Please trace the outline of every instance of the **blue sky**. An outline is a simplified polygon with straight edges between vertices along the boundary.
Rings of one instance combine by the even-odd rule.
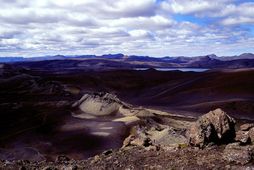
[[[247,52],[254,52],[254,1],[248,0],[140,0],[58,0],[35,0],[31,1],[23,0],[0,0],[0,56],[20,56],[31,57],[36,56],[61,54],[66,55],[91,54],[123,53],[127,55],[131,55],[168,56],[195,56],[215,53],[219,56],[236,55]]]

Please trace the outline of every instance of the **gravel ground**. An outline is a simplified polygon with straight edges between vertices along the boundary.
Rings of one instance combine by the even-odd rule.
[[[0,162],[0,169],[6,170],[11,169],[23,169],[21,170],[40,169],[50,170],[59,169],[86,169],[101,170],[122,169],[129,170],[152,169],[156,170],[165,169],[209,169],[250,169],[254,168],[254,163],[252,162],[246,165],[239,165],[232,163],[227,162],[222,158],[224,146],[214,146],[202,150],[196,148],[188,147],[180,149],[176,149],[168,148],[167,150],[158,148],[156,149],[150,148],[150,150],[145,148],[137,147],[128,147],[123,149],[106,151],[101,154],[86,160],[78,160],[80,161],[69,159],[64,157],[59,159],[54,162],[34,162],[24,161],[8,162],[4,161]]]

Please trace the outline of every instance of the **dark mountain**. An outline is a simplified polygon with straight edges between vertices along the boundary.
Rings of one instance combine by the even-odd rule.
[[[218,57],[215,59],[218,59],[224,61],[236,60],[241,59],[254,59],[254,54],[250,53],[243,53],[243,54],[236,56],[238,55],[234,56],[224,56]]]
[[[22,57],[0,57],[0,62],[6,63],[10,62],[14,62],[23,61],[26,59]]]
[[[129,56],[126,56],[125,60],[128,61],[133,61],[148,62],[153,62],[164,61],[163,58],[158,58],[146,56],[140,56],[133,55]]]
[[[212,58],[208,55],[209,56],[199,57],[192,61],[191,59],[191,63],[187,64],[191,67],[206,68],[217,67],[217,66],[222,64],[224,62],[217,59]]]
[[[191,61],[193,58],[191,57],[187,57],[181,56],[179,57],[164,57],[163,60],[166,61],[174,63],[183,63],[181,64],[186,63],[187,63]]]
[[[249,68],[254,67],[254,59],[242,59],[228,60],[224,61],[209,57],[210,56],[205,56],[200,58],[196,61],[191,62],[188,66],[190,67],[205,68],[239,68]]]
[[[17,63],[28,62],[28,64],[22,64],[24,65],[35,66],[42,63],[44,67],[48,67],[56,69],[59,68],[84,69],[92,69],[125,68],[133,68],[137,67],[146,68],[167,68],[171,67],[178,68],[185,68],[189,67],[202,68],[247,68],[254,67],[254,54],[250,53],[245,53],[238,56],[219,57],[214,54],[206,55],[207,56],[187,57],[182,56],[178,57],[164,57],[160,58],[145,56],[140,56],[132,55],[128,56],[123,54],[107,54],[99,56],[93,55],[79,55],[65,56],[61,55],[38,57],[27,58],[19,57],[0,57],[0,62],[5,63]],[[43,62],[45,61],[52,61],[50,62]],[[33,62],[37,61],[37,63]]]
[[[106,54],[104,55],[103,55],[99,58],[112,59],[123,59],[124,55],[125,54]]]
[[[241,59],[254,59],[254,54],[250,53],[244,53],[238,56],[240,60]]]

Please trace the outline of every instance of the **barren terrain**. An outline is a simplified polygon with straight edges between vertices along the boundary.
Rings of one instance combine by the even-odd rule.
[[[79,164],[84,168],[94,167],[98,169],[107,169],[112,166],[116,168],[135,168],[152,169],[175,168],[192,166],[198,168],[207,167],[211,168],[224,167],[228,165],[225,161],[215,164],[221,158],[214,156],[222,154],[223,146],[219,147],[211,152],[211,162],[200,163],[199,157],[205,157],[208,151],[191,150],[191,148],[171,153],[163,150],[153,152],[134,147],[129,150],[116,150],[123,146],[124,141],[132,131],[132,127],[147,119],[155,120],[164,129],[176,128],[180,135],[201,115],[217,108],[221,108],[241,122],[251,122],[254,118],[254,69],[226,70],[221,69],[202,72],[160,71],[153,69],[144,70],[116,69],[91,71],[91,70],[60,69],[56,71],[54,67],[43,67],[36,69],[26,64],[19,63],[18,65],[6,64],[1,64],[0,89],[1,96],[0,101],[1,118],[0,127],[0,159],[5,160],[53,161],[60,155],[65,155],[76,160],[82,160]],[[111,155],[83,160],[111,149],[115,149]],[[150,131],[151,138],[156,141],[164,133]],[[3,161],[1,167],[19,166],[15,163],[11,165]],[[171,139],[180,143],[185,140],[181,137]],[[37,166],[44,167],[46,163],[39,163],[39,165],[28,164],[29,167]],[[188,159],[192,154],[197,155],[197,161]],[[176,157],[181,157],[178,163],[172,163]],[[133,155],[137,155],[137,159],[133,160]],[[138,166],[139,161],[143,161],[142,165]],[[161,160],[163,156],[168,159]],[[153,167],[152,161],[156,162]],[[100,160],[109,160],[104,162]],[[95,161],[92,159],[100,159]]]

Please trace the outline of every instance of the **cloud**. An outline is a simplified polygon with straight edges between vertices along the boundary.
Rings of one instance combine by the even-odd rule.
[[[191,14],[202,15],[208,12],[215,11],[223,9],[223,8],[228,1],[229,3],[229,0],[212,0],[214,1],[206,0],[180,0],[182,1],[174,0],[166,0],[168,1],[163,1],[161,5],[163,9],[172,13],[181,14]]]
[[[181,14],[186,15],[191,14],[195,16],[196,17],[208,17],[217,18],[221,19],[221,24],[226,25],[233,25],[246,23],[251,24],[253,24],[254,17],[254,2],[243,2],[239,4],[235,4],[233,0],[215,0],[211,1],[207,0],[183,0],[179,1],[175,0],[166,0],[168,1],[163,1],[161,4],[161,8],[164,10],[173,14]]]
[[[246,24],[254,24],[254,2],[249,2],[238,5],[232,4],[231,4],[226,7],[221,13],[220,16],[225,16],[225,20],[224,18],[221,23],[224,25],[229,25]]]
[[[229,4],[220,12],[220,16],[228,16],[232,15],[236,16],[239,15],[247,17],[253,17],[254,13],[253,9],[254,7],[254,2],[245,2],[247,3],[238,4],[240,5],[233,4]]]
[[[125,27],[131,29],[163,29],[171,27],[174,23],[171,19],[156,15],[156,16],[149,17],[145,17],[127,18],[123,18],[116,20],[112,20],[108,22],[110,23],[104,23],[107,24],[113,27]]]
[[[220,22],[224,25],[232,25],[245,24],[249,24],[247,23],[252,24],[254,24],[254,18],[248,17],[229,17],[227,18],[221,21],[223,22]]]
[[[121,53],[130,54],[155,56],[178,55],[198,55],[206,53],[230,54],[233,52],[239,51],[253,52],[253,29],[249,26],[253,24],[253,15],[254,2],[242,2],[234,0],[216,0],[212,1],[204,0],[164,0],[160,1],[156,0],[140,0],[136,1],[130,0],[60,0],[35,0],[31,1],[19,0],[0,0],[1,7],[0,12],[0,56],[11,56],[15,55],[30,56],[60,54],[88,54]],[[180,19],[176,17],[180,15]]]

